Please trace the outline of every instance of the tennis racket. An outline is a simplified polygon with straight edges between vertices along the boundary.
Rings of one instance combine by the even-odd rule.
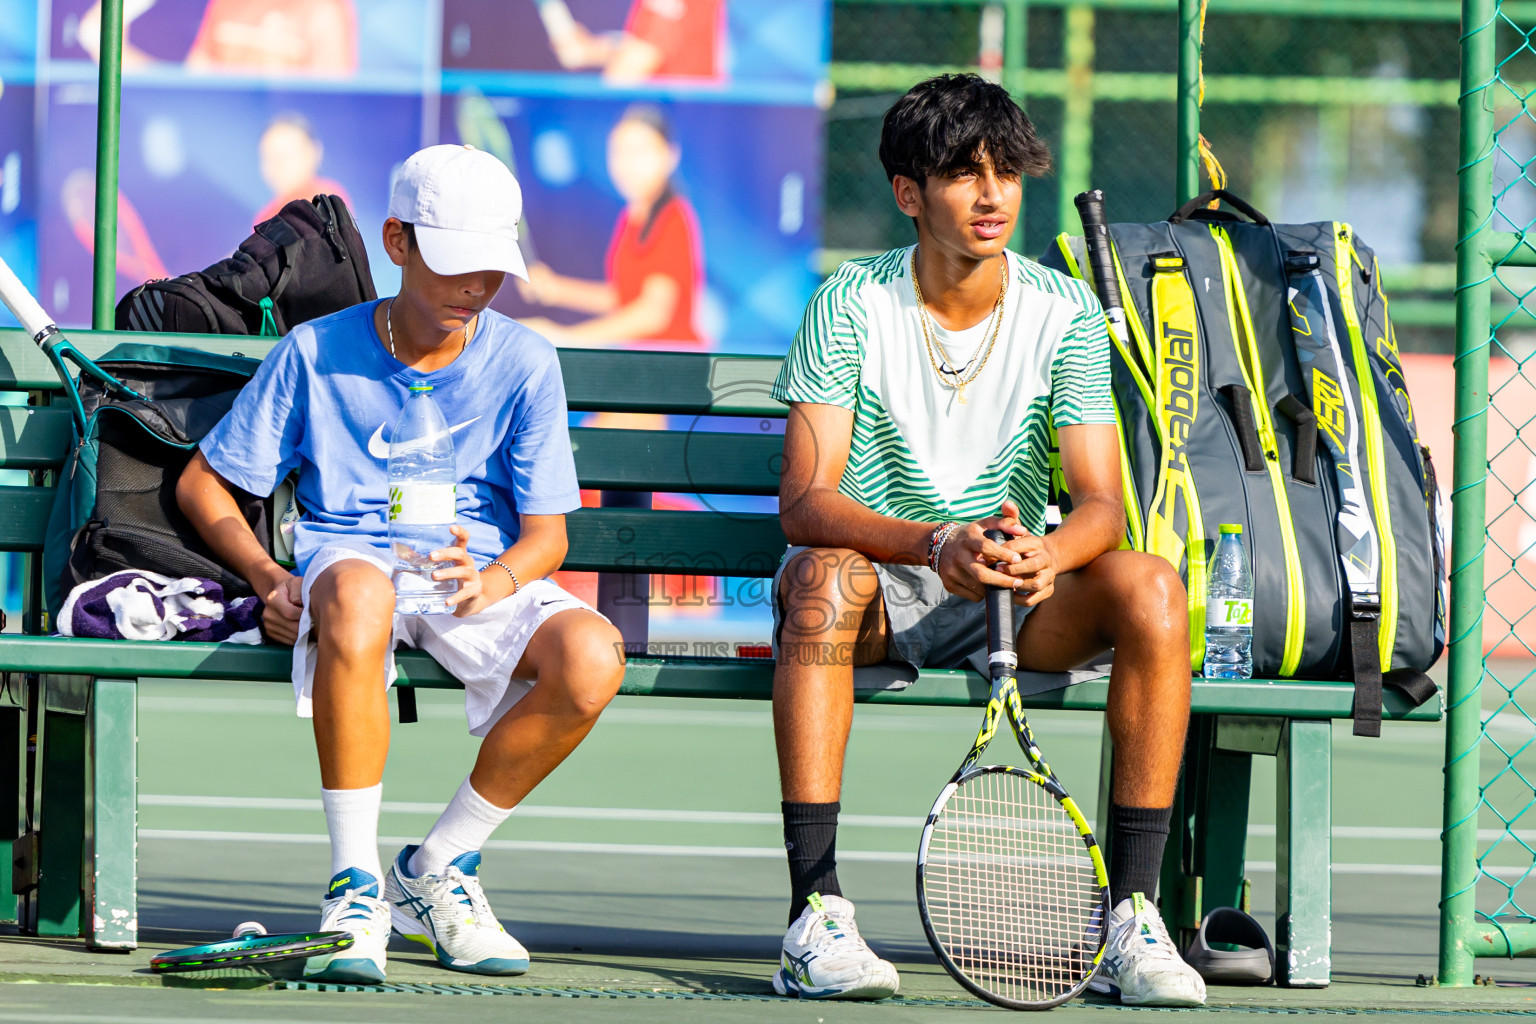
[[[150,964],[153,973],[164,974],[225,970],[236,968],[256,968],[275,963],[342,951],[353,945],[354,937],[347,931],[308,932],[271,935],[251,934],[214,943],[170,951],[154,957]]]
[[[1131,352],[1123,296],[1119,284],[1105,209],[1105,198],[1102,190],[1096,189],[1076,195],[1074,200],[1084,231],[1086,257],[1092,285],[1097,293],[1112,331],[1123,352]]]
[[[1102,957],[1109,909],[1108,879],[1100,849],[1078,807],[1044,761],[1025,718],[1017,690],[1013,599],[1007,588],[990,587],[987,600],[991,693],[977,739],[927,816],[918,852],[917,893],[922,925],[940,962],[962,986],[987,1001],[1011,1009],[1045,1009],[1067,1001],[1083,991]],[[1030,764],[1029,768],[978,765],[1005,712]],[[986,536],[998,544],[1008,539],[1001,530],[990,530]]]
[[[82,371],[90,374],[111,390],[125,397],[149,401],[84,355],[61,333],[59,328],[4,260],[0,258],[0,299],[20,323],[22,327],[50,360],[63,382],[79,436],[84,436],[86,429],[85,414],[74,379],[64,360],[69,359]]]

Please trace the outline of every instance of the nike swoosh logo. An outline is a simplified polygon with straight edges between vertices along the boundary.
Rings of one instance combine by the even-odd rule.
[[[370,438],[367,444],[367,449],[370,455],[378,459],[387,461],[389,454],[390,443],[383,438],[385,424],[381,424]],[[476,417],[449,428],[450,435],[458,432],[478,421],[481,417]]]

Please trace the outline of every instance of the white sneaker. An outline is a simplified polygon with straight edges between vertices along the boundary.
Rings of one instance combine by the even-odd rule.
[[[773,978],[773,988],[780,996],[794,996],[804,999],[880,999],[892,996],[899,990],[899,978],[894,965],[877,957],[860,936],[854,918],[855,909],[852,903],[840,896],[821,896],[813,893],[808,899],[808,906],[789,928],[783,943],[780,969]]]
[[[1180,956],[1156,907],[1139,892],[1117,904],[1111,913],[1109,935],[1101,965],[1088,986],[1094,992],[1119,995],[1121,1004],[1159,1006],[1202,1006],[1207,1001],[1204,980]]]
[[[405,847],[391,865],[385,880],[385,898],[390,906],[393,926],[403,937],[427,945],[441,965],[455,970],[486,975],[521,975],[529,969],[528,951],[505,931],[489,906],[477,875],[481,855],[475,851],[456,857],[440,875],[411,876],[408,863],[418,847],[414,845]]]
[[[378,879],[369,872],[354,868],[333,875],[326,898],[322,900],[320,931],[348,931],[355,937],[353,946],[336,953],[312,957],[305,960],[304,979],[347,984],[378,984],[385,979],[387,945],[390,933],[390,907],[381,899]]]

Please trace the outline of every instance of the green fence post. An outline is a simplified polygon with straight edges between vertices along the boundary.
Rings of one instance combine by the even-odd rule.
[[[1028,0],[1004,0],[1005,26],[1003,58],[1003,84],[1020,106],[1028,108],[1025,99],[1026,85]],[[1026,207],[1021,203],[1020,210],[1010,242],[1010,247],[1019,252],[1024,252]]]
[[[1071,231],[1079,221],[1073,197],[1091,187],[1093,126],[1094,9],[1085,3],[1072,3],[1066,7],[1064,20],[1063,57],[1065,76],[1061,150],[1059,156],[1059,183],[1057,231]]]
[[[1495,22],[1498,0],[1462,0],[1459,197],[1457,258],[1454,453],[1452,506],[1451,599],[1442,858],[1439,985],[1464,986],[1472,984],[1474,960],[1465,943],[1475,921],[1477,812],[1480,803],[1478,754],[1481,735],[1480,691],[1483,672],[1484,554],[1486,515],[1488,377],[1492,272],[1486,244],[1491,227],[1494,114],[1490,95],[1495,63]]]
[[[1179,0],[1179,38],[1176,107],[1176,205],[1180,206],[1200,193],[1198,140],[1200,127],[1201,0]]]
[[[94,330],[109,330],[113,328],[116,284],[117,210],[119,163],[121,78],[121,58],[123,27],[123,0],[102,0],[97,134],[92,325]]]

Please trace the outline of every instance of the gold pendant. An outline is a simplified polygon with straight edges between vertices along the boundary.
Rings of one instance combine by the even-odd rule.
[[[967,399],[965,393],[965,383],[960,383],[957,387],[959,403],[962,405],[967,405]]]

